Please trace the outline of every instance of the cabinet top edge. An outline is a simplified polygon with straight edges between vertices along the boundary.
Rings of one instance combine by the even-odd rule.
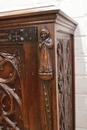
[[[64,17],[71,22],[76,26],[77,26],[77,22],[75,21],[66,14],[61,10],[59,10],[61,9],[53,5],[51,6],[47,6],[32,8],[25,9],[10,11],[4,12],[0,12],[0,20],[11,19],[18,18],[18,20],[21,16],[23,18],[24,17],[28,17],[41,15],[46,14],[44,15],[50,14],[48,15],[54,14],[56,16],[58,14],[59,14],[63,17]]]

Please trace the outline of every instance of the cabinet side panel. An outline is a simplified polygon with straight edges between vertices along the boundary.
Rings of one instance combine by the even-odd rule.
[[[72,56],[73,56],[72,53],[72,45],[71,36],[67,34],[57,32],[57,40],[56,38],[57,42],[57,65],[58,81],[58,97],[59,113],[59,129],[61,130],[63,129],[68,130],[72,130],[73,128],[73,112],[74,112],[73,108],[74,104],[73,100],[74,96],[74,92],[73,77],[74,77],[72,71],[73,71]]]

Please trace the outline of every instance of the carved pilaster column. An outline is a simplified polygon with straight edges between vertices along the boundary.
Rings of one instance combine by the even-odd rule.
[[[53,46],[53,43],[49,36],[50,34],[50,33],[47,27],[45,27],[41,30],[40,35],[39,47],[40,51],[40,59],[39,70],[39,74],[40,78],[42,81],[43,91],[44,99],[45,109],[47,129],[50,130],[52,130],[52,113],[51,106],[52,108],[51,99],[51,81],[53,77],[53,72],[52,61],[52,57],[50,52]]]

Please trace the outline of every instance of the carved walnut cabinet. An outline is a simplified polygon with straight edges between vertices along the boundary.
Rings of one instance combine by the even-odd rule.
[[[77,23],[66,15],[61,10],[56,8],[53,6],[48,6],[50,7],[35,8],[24,10],[9,12],[0,13],[0,130],[75,130],[75,98],[74,77],[74,43],[73,36]]]

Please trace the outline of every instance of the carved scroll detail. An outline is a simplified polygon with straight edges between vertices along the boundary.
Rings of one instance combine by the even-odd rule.
[[[64,39],[58,39],[57,49],[58,59],[58,81],[59,97],[59,124],[60,130],[72,130],[72,85],[71,81],[72,83],[71,76],[72,78],[71,71],[71,45],[70,40]]]
[[[42,81],[43,90],[44,96],[45,112],[46,116],[47,128],[45,129],[50,130],[52,130],[52,113],[51,106],[52,108],[51,103],[51,79],[53,78],[53,74],[52,59],[51,50],[53,46],[53,43],[49,36],[50,34],[50,33],[47,27],[44,27],[41,31],[40,36],[41,38],[39,42],[40,58],[39,71],[39,75]]]
[[[5,52],[0,52],[0,56],[4,58],[0,63],[0,70],[3,70],[3,66],[5,63],[5,62],[9,61],[14,67],[14,68],[17,72],[17,73],[20,78],[21,72],[21,70],[20,61],[21,63],[20,58],[20,54],[18,50],[16,50],[12,53],[14,54],[12,54]]]
[[[10,73],[9,71],[9,75],[8,78],[5,79],[1,78],[0,79],[0,123],[1,127],[0,125],[1,130],[4,128],[4,129],[9,130],[20,130],[19,126],[17,126],[17,122],[12,121],[12,120],[9,118],[17,112],[14,109],[14,100],[16,101],[19,107],[21,113],[22,115],[22,102],[20,96],[16,93],[16,89],[13,87],[10,86],[14,86],[14,81],[15,81],[17,77],[20,79],[20,73],[21,75],[20,71],[21,73],[20,60],[19,52],[18,50],[14,50],[16,51],[12,52],[12,54],[2,51],[0,51],[0,72],[3,71],[4,71],[4,66],[8,63],[10,63],[13,69],[13,72]],[[7,103],[5,104],[3,104],[5,99],[8,98]],[[6,122],[6,124],[4,127],[4,122]],[[8,110],[5,109],[8,108]],[[13,85],[11,85],[12,83]]]

